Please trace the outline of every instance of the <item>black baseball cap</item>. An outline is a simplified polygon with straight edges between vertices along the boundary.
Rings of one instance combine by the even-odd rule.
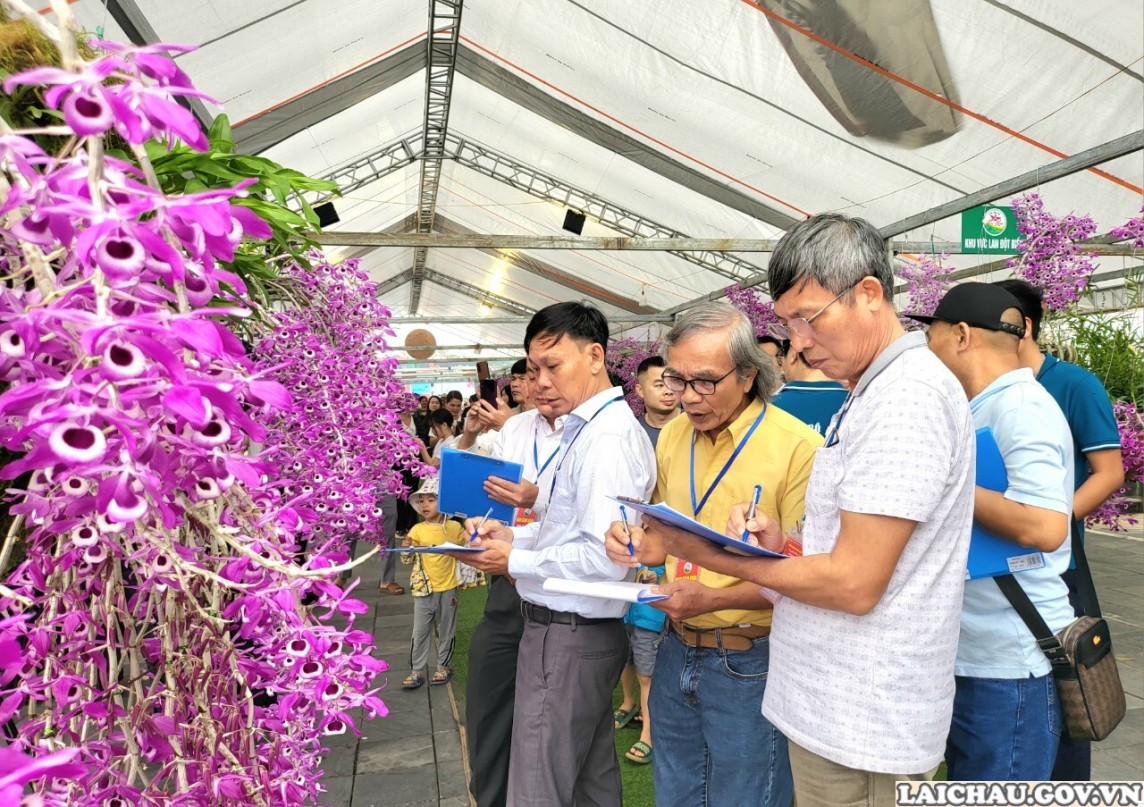
[[[1026,328],[1001,321],[1002,314],[1009,309],[1016,309],[1020,315],[1021,309],[1020,304],[1016,297],[1001,287],[992,284],[977,282],[969,282],[954,286],[943,297],[932,315],[905,314],[910,318],[925,323],[940,321],[954,324],[963,322],[972,327],[1005,332],[1020,337],[1024,336]]]

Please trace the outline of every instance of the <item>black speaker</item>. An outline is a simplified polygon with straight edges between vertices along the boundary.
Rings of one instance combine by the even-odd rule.
[[[563,229],[577,235],[582,234],[586,218],[585,214],[569,209],[566,212],[563,225]]]
[[[323,228],[339,222],[340,218],[332,202],[328,202],[316,206],[313,208],[318,218],[319,226]]]

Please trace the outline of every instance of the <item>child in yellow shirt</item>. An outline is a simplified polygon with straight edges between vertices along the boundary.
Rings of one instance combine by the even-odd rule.
[[[403,563],[412,564],[411,585],[414,607],[414,620],[411,655],[412,672],[402,682],[403,689],[414,689],[423,685],[430,653],[430,643],[435,617],[437,621],[438,649],[437,668],[430,680],[431,685],[443,685],[451,679],[451,663],[455,640],[458,578],[455,559],[444,555],[404,553],[401,557]],[[438,511],[438,478],[430,477],[423,481],[420,488],[408,498],[425,520],[411,528],[402,542],[402,546],[436,546],[446,543],[465,544],[465,537],[462,525],[449,519]]]

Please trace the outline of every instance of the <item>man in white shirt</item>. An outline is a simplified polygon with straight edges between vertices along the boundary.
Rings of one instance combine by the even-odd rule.
[[[794,225],[779,243],[769,264],[769,284],[780,326],[773,330],[826,376],[849,383],[851,393],[817,451],[807,490],[801,558],[743,558],[685,533],[672,550],[705,567],[755,582],[782,595],[774,609],[769,677],[763,704],[764,714],[787,738],[798,807],[836,807],[841,804],[894,805],[896,780],[932,778],[943,756],[953,707],[954,669],[973,505],[974,434],[967,401],[957,380],[926,347],[923,333],[905,334],[892,304],[894,277],[881,235],[868,221],[825,213]],[[727,532],[737,537],[749,526],[755,540],[779,552],[792,539],[765,513],[746,524],[747,503],[732,506]]]
[[[518,650],[524,627],[520,598],[510,577],[491,574],[483,617],[475,628],[469,649],[469,673],[466,685],[466,736],[471,766],[470,789],[478,807],[503,807],[507,802],[508,777],[512,732]],[[496,426],[490,455],[523,465],[524,470],[520,484],[493,477],[485,486],[491,498],[516,507],[513,527],[535,522],[544,508],[562,436],[564,419],[545,414],[531,405],[526,372],[526,360],[522,359],[512,366],[514,398],[520,402],[522,412],[498,424],[493,418],[501,413],[474,408],[470,419],[487,421],[486,425]],[[467,448],[464,433],[457,446]]]
[[[521,596],[525,627],[520,646],[509,780],[509,802],[518,805],[621,805],[621,781],[614,746],[611,696],[627,657],[627,635],[622,620],[626,603],[543,591],[542,582],[547,576],[583,581],[616,581],[626,579],[629,570],[608,560],[604,546],[604,534],[619,510],[607,496],[627,496],[647,500],[655,485],[655,456],[649,441],[624,400],[622,389],[610,385],[604,361],[609,328],[602,312],[579,303],[558,303],[536,313],[527,327],[524,343],[528,354],[533,404],[555,417],[566,417],[560,448],[547,489],[548,498],[541,521],[514,529],[490,520],[478,532],[485,552],[460,558],[487,573],[512,575]],[[475,530],[481,519],[470,519],[468,529]]]
[[[976,428],[991,428],[1006,469],[1007,485],[1005,492],[975,488],[975,521],[996,536],[1042,551],[1045,565],[1012,575],[1054,634],[1075,620],[1066,583],[1060,576],[1069,566],[1074,483],[1072,436],[1062,410],[1029,369],[1020,365],[1019,346],[1026,329],[1017,298],[1001,287],[983,283],[964,283],[949,290],[932,315],[912,317],[931,324],[927,336],[931,349],[964,386]],[[952,723],[945,756],[950,780],[1048,780],[1053,770],[1063,719],[1051,667],[1033,635],[992,577],[966,582],[956,665],[956,690]]]

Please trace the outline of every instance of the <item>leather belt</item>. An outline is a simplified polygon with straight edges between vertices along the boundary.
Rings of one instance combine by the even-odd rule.
[[[552,610],[544,606],[538,605],[522,600],[520,606],[521,613],[525,620],[541,624],[565,624],[574,626],[587,625],[596,625],[618,623],[622,621],[620,617],[606,618],[589,618],[573,612],[565,612]]]
[[[673,632],[687,645],[694,648],[722,649],[736,651],[746,651],[753,648],[755,640],[769,636],[772,629],[768,626],[736,626],[721,628],[696,628],[672,619],[670,623]]]

